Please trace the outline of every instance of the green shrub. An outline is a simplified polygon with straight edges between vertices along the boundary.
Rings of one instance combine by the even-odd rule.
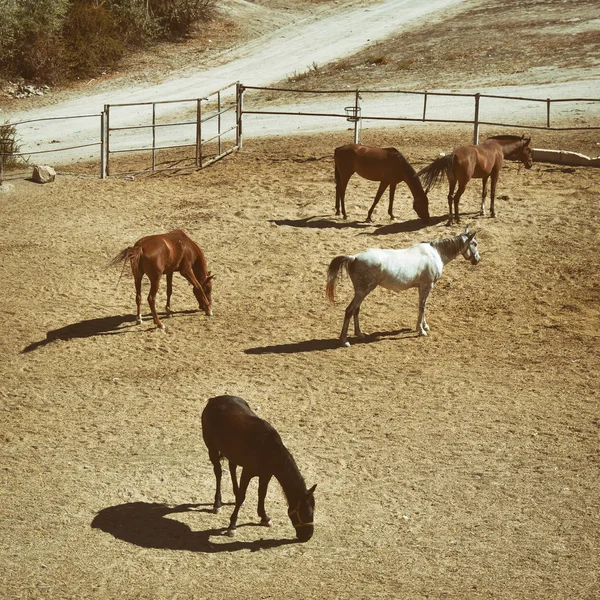
[[[5,122],[4,124],[0,124],[0,154],[2,157],[3,167],[9,167],[14,166],[20,163],[25,162],[22,157],[12,156],[13,153],[18,153],[20,150],[20,146],[15,125]]]

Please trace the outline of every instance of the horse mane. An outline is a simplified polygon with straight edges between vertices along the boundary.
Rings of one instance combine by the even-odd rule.
[[[439,239],[429,242],[438,252],[445,265],[450,260],[457,256],[462,250],[464,245],[463,234],[457,236]]]
[[[525,139],[521,136],[517,135],[504,134],[506,135],[497,135],[486,138],[488,140],[498,140],[515,141]]]
[[[278,432],[271,425],[270,430],[267,434],[269,442],[272,451],[271,458],[275,477],[278,481],[289,503],[297,499],[293,495],[303,493],[306,489],[305,481],[291,453],[284,444]]]

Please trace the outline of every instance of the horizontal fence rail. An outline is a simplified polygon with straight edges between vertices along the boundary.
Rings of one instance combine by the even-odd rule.
[[[0,127],[14,127],[17,141],[24,134],[35,141],[37,148],[24,145],[16,153],[6,149],[11,147],[0,136],[0,184],[5,158],[26,158],[40,154],[73,152],[89,148],[98,148],[101,177],[149,171],[162,171],[205,167],[242,147],[244,116],[327,118],[353,123],[354,139],[357,143],[364,122],[419,122],[470,125],[473,129],[473,141],[478,143],[480,126],[559,131],[595,131],[600,129],[600,98],[536,98],[479,93],[393,90],[298,90],[282,87],[245,86],[236,81],[203,97],[174,100],[107,104],[101,113],[80,115],[47,117],[4,123]],[[97,124],[82,133],[81,143],[62,144],[50,137],[50,130],[36,124],[64,119],[66,128],[75,119],[97,119]],[[150,165],[134,169],[119,170],[113,166],[118,157],[128,153],[138,156],[150,152]],[[183,155],[170,166],[158,163],[158,154],[164,151],[182,151]],[[321,101],[304,104],[297,100],[309,95],[329,97]],[[515,103],[519,105],[519,119],[512,118],[516,112],[507,109]],[[377,100],[377,109],[371,108]]]

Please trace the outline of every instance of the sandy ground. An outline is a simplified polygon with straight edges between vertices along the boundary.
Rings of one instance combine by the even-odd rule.
[[[259,142],[201,172],[128,181],[64,175],[49,187],[18,180],[1,205],[3,279],[2,306],[9,334],[2,337],[3,472],[1,585],[3,597],[14,598],[592,598],[598,597],[598,307],[600,280],[597,272],[599,171],[536,165],[527,173],[507,165],[500,176],[498,219],[476,218],[478,185],[468,189],[461,206],[478,233],[483,262],[473,268],[461,258],[449,264],[429,303],[430,337],[415,337],[416,291],[395,295],[377,289],[362,306],[362,326],[371,337],[344,350],[337,339],[351,290],[346,279],[339,286],[339,304],[330,307],[324,297],[325,271],[332,257],[373,246],[399,247],[456,233],[445,228],[445,190],[431,192],[432,225],[423,229],[410,208],[405,185],[398,190],[397,222],[389,222],[383,205],[371,226],[362,221],[376,188],[358,178],[349,185],[347,223],[333,216],[332,148],[347,140],[347,134]],[[213,472],[201,439],[200,414],[208,397],[224,393],[239,394],[279,429],[309,485],[317,483],[316,535],[308,544],[295,544],[282,493],[274,482],[266,499],[276,526],[268,530],[254,527],[256,483],[252,483],[235,540],[221,536],[230,507],[218,516],[209,512],[214,490]],[[143,235],[182,226],[201,244],[216,275],[213,319],[198,313],[188,284],[176,276],[172,318],[165,334],[148,321],[135,326],[133,281],[105,263],[121,249]],[[425,165],[435,149],[428,135],[405,141],[403,149],[415,166]],[[387,145],[397,138],[397,131],[373,133],[370,142]],[[450,145],[457,132],[439,133],[436,145]],[[224,497],[233,500],[227,478]]]
[[[343,278],[335,306],[324,297],[326,268],[333,257],[371,247],[401,247],[458,233],[444,225],[447,209],[444,186],[430,192],[431,225],[424,227],[416,220],[406,186],[397,188],[396,222],[389,222],[383,198],[372,225],[363,222],[377,186],[352,178],[347,193],[348,222],[334,216],[333,148],[352,139],[351,131],[248,140],[241,151],[202,171],[101,180],[84,169],[59,172],[56,182],[42,187],[17,177],[0,197],[2,287],[0,301],[7,331],[0,339],[2,424],[0,598],[219,598],[291,599],[320,598],[592,599],[599,598],[598,421],[599,317],[599,170],[535,164],[528,172],[507,163],[498,184],[497,219],[477,217],[480,182],[472,182],[460,203],[464,221],[477,229],[482,261],[475,268],[460,258],[448,265],[429,302],[430,337],[416,337],[417,291],[395,295],[378,289],[362,304],[361,323],[369,338],[342,349],[338,338],[352,286]],[[240,395],[281,433],[309,486],[317,483],[315,536],[306,544],[295,543],[281,488],[273,481],[266,500],[274,528],[256,527],[256,481],[251,484],[235,539],[222,536],[232,505],[213,515],[214,474],[201,438],[200,414],[208,398],[225,393]],[[198,312],[190,287],[176,275],[173,306],[176,313],[162,333],[148,320],[136,326],[132,277],[106,265],[113,256],[140,237],[182,226],[202,246],[214,274],[214,318]],[[365,129],[364,143],[398,147],[418,169],[440,153],[468,140],[472,132],[461,127]],[[594,135],[531,133],[537,147],[561,147],[566,139],[582,150],[595,147]],[[225,501],[233,502],[230,481],[224,477]]]

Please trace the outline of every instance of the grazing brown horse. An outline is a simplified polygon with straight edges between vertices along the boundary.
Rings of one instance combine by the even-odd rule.
[[[446,174],[449,184],[448,202],[449,208],[449,217],[447,225],[452,225],[453,219],[459,224],[459,201],[470,179],[475,178],[482,179],[483,187],[480,214],[485,216],[485,202],[488,178],[491,178],[491,189],[490,212],[492,217],[496,216],[494,205],[496,186],[501,168],[505,159],[520,161],[529,169],[532,165],[532,154],[530,146],[531,137],[503,135],[489,138],[480,144],[459,147],[453,153],[439,158],[418,173],[423,179],[427,192],[438,183]],[[458,190],[454,196],[454,189],[458,182]]]
[[[172,313],[170,303],[172,288],[173,273],[178,271],[192,284],[194,293],[200,307],[207,315],[212,316],[211,301],[213,276],[207,269],[207,262],[201,249],[183,230],[177,229],[168,233],[153,235],[141,238],[131,247],[124,248],[109,264],[115,265],[129,259],[135,283],[137,310],[137,324],[141,323],[141,285],[144,274],[148,276],[151,285],[148,300],[153,319],[157,327],[164,329],[164,326],[158,317],[155,304],[156,296],[162,275],[167,274],[167,293],[166,312],[168,317]]]
[[[306,542],[312,537],[314,530],[313,518],[315,502],[313,496],[316,485],[308,489],[291,454],[284,445],[277,431],[267,422],[256,415],[242,398],[226,395],[211,398],[202,412],[202,432],[216,476],[216,489],[213,512],[217,513],[222,506],[221,489],[221,458],[227,458],[236,501],[227,532],[230,537],[235,535],[238,514],[245,497],[250,480],[259,476],[258,501],[258,513],[262,526],[272,526],[271,520],[265,511],[264,503],[270,479],[274,476],[280,483],[289,505],[288,514],[300,542]],[[238,465],[243,467],[238,487],[236,471]]]
[[[408,186],[414,198],[413,208],[421,219],[426,222],[429,220],[428,199],[415,170],[398,150],[394,148],[383,148],[371,147],[355,144],[348,144],[335,149],[334,154],[336,189],[336,215],[340,215],[340,208],[345,220],[347,216],[345,205],[345,194],[349,179],[355,173],[368,180],[381,182],[372,205],[368,212],[366,221],[371,222],[374,209],[388,186],[390,187],[388,212],[391,219],[394,219],[393,208],[394,194],[398,183],[405,182]]]

